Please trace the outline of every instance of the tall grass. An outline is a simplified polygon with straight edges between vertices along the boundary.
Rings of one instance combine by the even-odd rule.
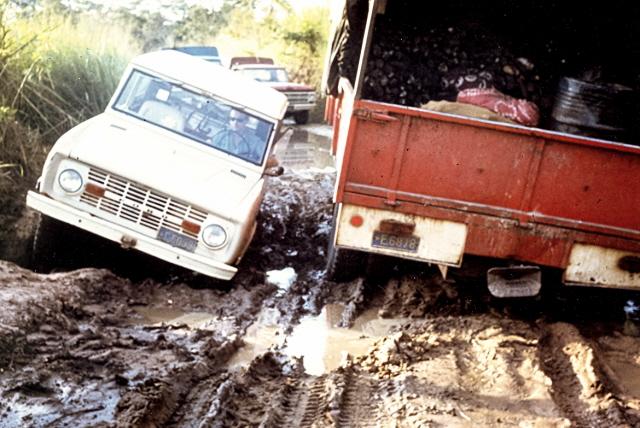
[[[28,19],[8,18],[6,13],[6,1],[0,0],[0,217],[20,210],[24,200],[24,192],[34,184],[50,146],[59,136],[78,123],[103,111],[115,88],[128,59],[136,53],[138,47],[125,36],[130,32],[90,17],[65,18],[46,14]]]
[[[18,22],[12,27],[16,38],[22,44],[29,43],[29,48],[15,59],[24,76],[18,87],[14,86],[17,93],[17,112],[22,121],[38,129],[51,141],[72,126],[100,112],[104,109],[135,46],[123,35],[128,33],[88,17],[76,22],[70,18],[61,18],[46,16],[39,19]]]

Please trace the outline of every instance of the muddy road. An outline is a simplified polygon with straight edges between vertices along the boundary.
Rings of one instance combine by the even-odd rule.
[[[640,426],[640,343],[634,324],[624,323],[623,304],[633,294],[551,288],[536,300],[508,303],[492,300],[482,286],[466,278],[442,279],[436,268],[408,263],[390,264],[384,271],[371,269],[369,277],[338,285],[323,278],[325,247],[330,232],[331,200],[334,176],[324,128],[297,128],[291,140],[283,142],[276,152],[288,172],[272,180],[261,213],[259,231],[233,282],[219,283],[127,254],[110,266],[37,274],[8,261],[0,261],[0,427],[84,426],[107,427],[360,427],[432,427],[466,426],[569,427]]]

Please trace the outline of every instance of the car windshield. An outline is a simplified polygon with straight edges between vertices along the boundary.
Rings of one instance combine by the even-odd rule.
[[[276,82],[285,83],[289,81],[288,76],[285,70],[281,68],[248,68],[246,69],[241,69],[241,73],[258,81],[263,82]]]
[[[118,97],[114,107],[117,110],[176,133],[202,144],[260,166],[265,158],[265,153],[274,128],[273,123],[249,113],[223,100],[198,93],[184,88],[179,85],[139,71],[134,70]]]

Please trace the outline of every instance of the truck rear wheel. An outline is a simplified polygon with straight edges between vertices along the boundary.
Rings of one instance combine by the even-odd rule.
[[[300,111],[302,112],[297,112],[293,115],[295,123],[300,125],[307,124],[309,120],[309,111]]]
[[[358,251],[335,247],[333,238],[336,232],[337,212],[337,204],[334,211],[332,232],[329,239],[327,255],[326,278],[332,281],[339,282],[343,282],[351,280],[364,274],[368,254]]]
[[[352,280],[363,274],[366,266],[366,258],[364,253],[358,251],[338,248],[330,240],[327,256],[326,278],[335,282],[343,282]]]

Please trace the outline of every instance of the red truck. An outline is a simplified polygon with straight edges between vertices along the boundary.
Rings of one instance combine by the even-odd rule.
[[[311,86],[300,83],[291,82],[285,68],[274,64],[273,58],[263,57],[233,57],[230,62],[230,69],[251,78],[268,86],[284,94],[287,98],[289,102],[287,112],[287,116],[291,116],[297,124],[308,124],[310,111],[316,106],[316,96],[315,89]]]
[[[465,10],[464,25],[473,17],[475,27],[517,25],[535,18],[522,13],[547,15],[546,24],[528,38],[529,48],[544,46],[556,26],[567,25],[567,9],[537,8],[533,1],[510,8],[508,2],[486,4],[458,2],[440,7],[428,1],[429,6],[404,0],[345,0],[342,20],[337,27],[325,75],[329,93],[326,116],[333,125],[333,145],[337,168],[334,223],[328,251],[327,277],[337,280],[347,279],[362,269],[367,254],[379,254],[437,264],[445,276],[448,268],[462,268],[466,257],[487,262],[486,280],[492,294],[499,297],[524,297],[539,293],[542,271],[562,272],[563,284],[628,289],[640,289],[640,148],[629,141],[621,142],[431,111],[363,96],[363,84],[381,76],[367,73],[373,66],[369,58],[377,37],[389,37],[391,24],[411,25],[417,16],[429,21],[421,22],[427,33],[431,22],[455,26],[455,14]],[[572,19],[592,19],[580,27],[601,35],[602,50],[613,49],[637,56],[637,31],[633,24],[639,8],[614,1],[615,5],[599,14],[580,10]],[[358,56],[357,67],[351,75],[336,63],[345,53]],[[573,46],[562,60],[576,64],[590,47]],[[637,61],[627,59],[619,63],[638,77]],[[622,36],[615,31],[632,31]]]

